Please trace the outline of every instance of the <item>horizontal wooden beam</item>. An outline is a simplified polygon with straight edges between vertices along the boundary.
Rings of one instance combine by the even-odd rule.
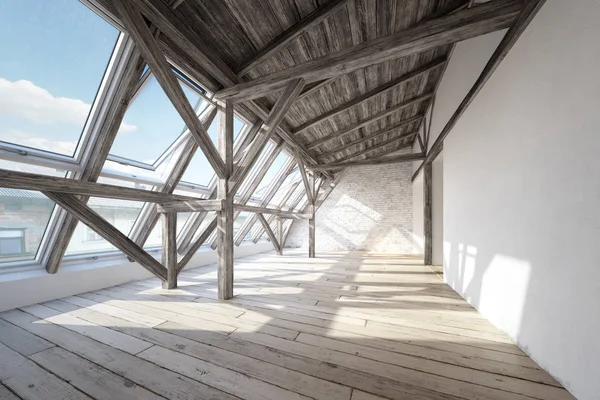
[[[417,131],[414,131],[392,137],[382,142],[371,146],[367,146],[364,148],[346,156],[335,161],[338,163],[340,163],[383,148],[391,144],[402,142],[413,137],[417,134]],[[407,144],[408,147],[412,146],[412,142]]]
[[[347,128],[340,132],[336,132],[314,141],[307,144],[307,149],[314,149],[332,140],[338,139],[372,123],[389,116],[404,109],[424,101],[431,98],[432,94],[426,94],[408,100],[384,110],[377,114],[359,122]]]
[[[156,276],[163,281],[167,281],[167,269],[143,249],[116,228],[109,223],[87,205],[72,195],[47,191],[43,191],[44,195],[53,201],[70,214],[93,230],[104,239],[130,257]]]
[[[390,127],[385,128],[375,133],[358,139],[350,142],[347,144],[335,149],[335,150],[325,153],[319,156],[319,159],[323,159],[334,155],[338,153],[348,149],[352,147],[377,138],[386,134],[388,134],[404,126],[411,125],[411,124],[420,122],[424,116],[420,115],[402,121]]]
[[[246,74],[252,69],[264,61],[272,57],[291,43],[295,39],[313,27],[321,22],[334,13],[346,4],[349,0],[333,0],[309,14],[299,22],[288,29],[274,39],[254,56],[243,64],[243,65],[237,72],[240,77]]]
[[[347,73],[371,65],[425,51],[436,47],[453,43],[507,28],[514,22],[524,5],[524,1],[506,0],[496,0],[479,5],[419,24],[415,27],[404,30],[388,36],[353,46],[248,82],[235,85],[216,93],[216,98],[237,98],[245,101],[266,96],[274,91],[280,90],[292,79],[304,78],[309,83]]]
[[[479,76],[452,116],[448,121],[435,141],[422,164],[417,169],[411,179],[414,181],[427,163],[431,163],[439,154],[443,147],[443,142],[488,81],[534,17],[545,2],[545,0],[530,0],[526,5],[514,24],[504,36]]]
[[[408,154],[395,156],[391,156],[378,158],[372,158],[363,160],[339,163],[321,164],[312,168],[315,170],[322,170],[329,169],[327,170],[342,169],[347,167],[356,166],[370,165],[383,164],[388,164],[404,162],[410,162],[422,160],[426,157],[424,153],[414,153],[412,154]]]
[[[167,203],[173,201],[199,201],[199,199],[194,197],[137,189],[118,186],[51,176],[0,169],[0,187],[38,191],[50,191],[69,194],[134,201],[157,203]]]
[[[204,212],[219,211],[223,210],[223,200],[219,199],[213,200],[195,199],[197,200],[183,201],[174,201],[162,203],[158,204],[157,209],[158,213],[183,212]]]
[[[273,215],[281,218],[288,219],[306,219],[310,218],[310,214],[299,213],[295,212],[285,211],[269,208],[238,204],[234,204],[234,209],[238,211],[256,213]]]
[[[335,116],[351,108],[364,103],[378,96],[388,92],[407,82],[442,66],[446,62],[446,57],[440,57],[416,69],[394,79],[343,104],[330,111],[304,123],[293,130],[292,133],[295,135],[299,134],[314,126]]]

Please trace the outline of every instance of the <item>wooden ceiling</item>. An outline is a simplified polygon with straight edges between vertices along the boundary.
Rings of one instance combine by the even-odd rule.
[[[159,37],[166,55],[190,76],[219,97],[238,87],[279,77],[329,57],[333,64],[347,53],[395,34],[410,36],[422,30],[444,32],[444,21],[435,19],[463,11],[472,4],[467,0],[135,0],[142,14],[160,30]],[[453,47],[453,35],[437,44],[422,46],[414,51],[399,51],[397,58],[392,51],[383,59],[364,57],[358,68],[345,63],[336,71],[327,70],[320,79],[319,74],[305,75],[307,86],[288,112],[277,131],[291,148],[300,152],[307,164],[355,161],[370,157],[378,157],[412,145],[442,77]],[[513,22],[523,5],[523,1],[491,0],[501,6],[478,15],[480,26],[472,36],[507,27]],[[237,99],[236,110],[251,120],[264,119],[282,93],[268,88],[247,99]],[[113,10],[111,0],[96,0],[97,4],[109,13]],[[504,13],[504,17],[486,22],[485,18],[495,17],[494,13]],[[160,17],[170,23],[170,27],[161,24]],[[487,6],[473,5],[482,9]],[[458,39],[469,37],[457,35]]]

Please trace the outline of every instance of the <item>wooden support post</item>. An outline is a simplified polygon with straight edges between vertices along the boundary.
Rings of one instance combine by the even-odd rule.
[[[277,218],[277,239],[279,244],[279,248],[278,255],[282,255],[283,253],[283,226],[283,219],[281,218]]]
[[[432,163],[426,163],[424,171],[424,265],[432,265]]]
[[[311,218],[309,220],[309,258],[315,258],[315,200],[316,196],[314,191],[315,187],[315,177],[313,171],[309,171],[308,177],[309,183],[309,189],[313,195],[307,197],[313,200],[309,202],[309,214],[311,214]]]
[[[162,289],[173,289],[177,288],[177,262],[176,239],[176,234],[177,230],[176,226],[177,220],[177,214],[174,212],[163,213],[162,236],[162,264],[167,268],[167,281],[162,282]]]
[[[217,213],[217,224],[218,246],[217,252],[218,262],[218,297],[224,300],[233,298],[233,282],[234,278],[233,263],[233,224],[234,220],[233,216],[234,212],[233,207],[233,195],[229,188],[230,184],[230,179],[233,169],[233,126],[234,118],[233,105],[231,101],[226,101],[220,108],[218,114],[218,150],[225,164],[224,173],[224,177],[219,179],[217,185],[217,195],[218,199],[223,200],[223,209]]]

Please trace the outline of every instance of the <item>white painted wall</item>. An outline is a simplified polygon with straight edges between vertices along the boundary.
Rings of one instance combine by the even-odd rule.
[[[412,227],[412,187],[410,182],[412,171],[411,163],[393,164],[351,167],[316,213],[316,252],[355,250],[362,250],[380,253],[413,253],[413,243],[411,235]],[[286,243],[286,247],[308,248],[308,220],[296,220],[293,225]]]
[[[420,174],[415,180],[412,185],[413,193],[413,226],[412,237],[414,245],[413,246],[413,253],[423,255],[424,253],[424,197],[423,178],[423,174]]]
[[[600,62],[600,0],[549,0],[444,143],[444,269],[447,282],[496,325],[509,334],[536,361],[559,380],[579,399],[600,399],[600,247],[600,155],[600,80],[597,75]],[[487,53],[471,41],[458,45],[447,80],[459,79],[462,71],[472,69],[469,63]]]
[[[45,270],[39,270],[10,273],[0,275],[0,312],[37,303],[122,284],[129,282],[154,277],[151,273],[136,263],[131,263],[124,257],[118,257],[109,260],[101,261],[93,261],[85,260],[61,266],[57,274],[47,274]],[[252,243],[244,243],[234,249],[234,257],[238,258],[273,250],[272,243],[264,241],[256,244]],[[206,248],[201,248],[191,260],[187,268],[194,268],[215,263],[217,260],[216,251]]]

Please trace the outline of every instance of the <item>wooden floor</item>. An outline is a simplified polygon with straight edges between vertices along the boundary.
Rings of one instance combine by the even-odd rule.
[[[236,298],[230,301],[216,300],[216,266],[183,271],[177,290],[162,290],[155,278],[0,313],[0,399],[254,399],[376,400],[381,399],[569,399],[574,398],[511,342],[443,283],[438,274],[409,258],[352,253],[320,254],[318,259],[309,259],[296,251],[282,257],[267,253],[235,261]]]

